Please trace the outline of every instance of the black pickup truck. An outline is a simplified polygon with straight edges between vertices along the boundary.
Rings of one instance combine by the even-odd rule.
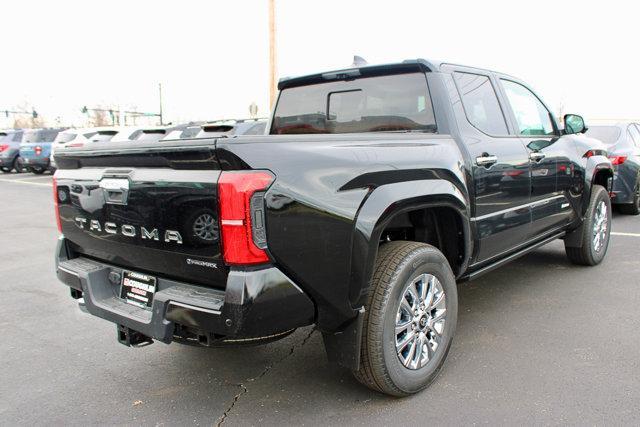
[[[270,135],[95,144],[57,154],[54,194],[60,236],[56,256],[57,275],[87,312],[116,323],[119,342],[136,347],[156,340],[214,347],[268,342],[285,336],[297,328],[313,324],[322,334],[329,359],[353,370],[357,378],[370,388],[401,397],[424,389],[440,371],[454,336],[458,310],[456,282],[473,279],[555,239],[563,239],[569,260],[580,265],[597,265],[606,254],[611,226],[610,190],[613,169],[600,142],[584,136],[585,126],[581,116],[566,115],[562,130],[545,104],[527,85],[513,77],[490,71],[419,59],[377,66],[370,65],[281,80],[279,98],[267,128]]]

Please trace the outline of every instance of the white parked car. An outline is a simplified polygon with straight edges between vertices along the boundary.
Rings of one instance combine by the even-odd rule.
[[[109,141],[116,135],[119,133],[119,128],[113,127],[92,127],[88,128],[76,128],[68,129],[58,133],[51,146],[50,157],[50,164],[52,169],[56,168],[54,157],[55,151],[67,147],[79,147],[89,142],[98,141]]]

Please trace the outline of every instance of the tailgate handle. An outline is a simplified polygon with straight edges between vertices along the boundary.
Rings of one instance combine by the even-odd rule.
[[[107,204],[126,205],[127,203],[129,188],[129,179],[105,178],[100,181],[100,186],[103,190],[104,197]]]

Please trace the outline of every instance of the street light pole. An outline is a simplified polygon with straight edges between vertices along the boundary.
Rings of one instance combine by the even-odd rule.
[[[276,37],[275,8],[275,0],[269,0],[269,40],[270,48],[269,52],[270,82],[270,107],[272,110],[276,99],[277,87],[277,66]]]
[[[162,98],[162,85],[163,84],[159,83],[159,113],[160,125],[163,125],[163,117]]]

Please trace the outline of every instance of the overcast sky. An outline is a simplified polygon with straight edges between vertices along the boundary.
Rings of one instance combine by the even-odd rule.
[[[165,1],[24,1],[6,0],[2,2],[2,65],[0,69],[0,110],[32,104],[51,125],[58,116],[64,125],[82,120],[81,106],[119,105],[144,111],[158,110],[158,82],[163,83],[165,117],[175,121],[246,117],[250,103],[257,102],[260,116],[268,116],[268,29],[267,0]],[[355,53],[374,63],[422,57],[494,69],[517,76],[532,85],[553,108],[584,115],[588,119],[640,118],[640,59],[639,38],[640,6],[635,2],[609,1],[418,1],[276,0],[278,33],[278,75],[297,75],[349,66]]]

